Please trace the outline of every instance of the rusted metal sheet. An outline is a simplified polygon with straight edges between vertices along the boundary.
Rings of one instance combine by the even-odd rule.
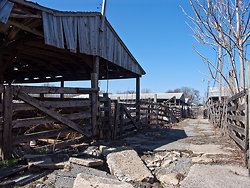
[[[0,0],[0,22],[5,23],[7,23],[10,13],[13,7],[14,3],[10,2],[7,0]]]

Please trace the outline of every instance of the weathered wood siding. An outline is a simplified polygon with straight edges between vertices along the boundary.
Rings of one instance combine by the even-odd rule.
[[[143,71],[132,55],[122,41],[108,22],[107,20],[104,25],[103,32],[101,33],[102,37],[100,37],[100,21],[101,21],[99,13],[82,16],[67,16],[66,12],[64,16],[56,16],[47,12],[43,12],[43,19],[44,33],[45,43],[59,48],[64,48],[68,49],[73,52],[77,52],[77,41],[79,44],[79,52],[89,55],[99,56],[134,73],[141,75],[143,74]]]
[[[5,23],[7,22],[11,11],[13,7],[14,3],[10,2],[7,0],[0,0],[0,22]]]

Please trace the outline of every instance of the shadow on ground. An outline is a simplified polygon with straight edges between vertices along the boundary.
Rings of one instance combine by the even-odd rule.
[[[187,136],[184,130],[168,128],[169,127],[159,127],[153,126],[155,127],[147,127],[140,131],[138,133],[125,138],[121,141],[122,143],[132,147],[137,150],[138,153],[142,152],[151,151],[156,149],[167,144],[186,138],[187,138]]]

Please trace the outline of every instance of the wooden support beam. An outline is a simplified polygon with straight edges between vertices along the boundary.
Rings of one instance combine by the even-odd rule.
[[[43,33],[37,30],[24,25],[24,24],[14,21],[9,19],[8,22],[8,23],[17,27],[23,30],[38,36],[43,37],[44,37]]]
[[[3,137],[2,135],[3,140],[1,141],[2,143],[2,159],[5,160],[10,159],[12,154],[12,120],[13,110],[12,106],[13,94],[13,87],[11,86],[5,86],[4,91],[3,108],[4,108],[3,117],[4,122],[3,123]]]
[[[91,95],[92,111],[91,109],[92,121],[92,132],[93,136],[97,136],[98,132],[97,120],[98,110],[98,100],[99,92],[95,93],[92,93]],[[100,59],[97,55],[93,60],[93,72],[91,74],[91,88],[94,89],[99,90],[99,85],[98,87],[99,80],[98,82],[99,74],[99,61]]]
[[[140,118],[140,77],[137,77],[136,80],[136,110],[137,108],[136,116],[139,117],[139,118],[136,120],[139,128],[141,125]]]

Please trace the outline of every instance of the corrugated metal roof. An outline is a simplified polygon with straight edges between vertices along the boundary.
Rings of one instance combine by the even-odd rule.
[[[217,87],[210,87],[208,91],[208,98],[211,97],[219,97],[219,88]],[[228,92],[228,88],[222,88],[222,91],[221,96],[223,97],[228,96],[229,90]]]
[[[181,101],[185,102],[184,94],[182,93],[141,93],[140,95],[140,99],[154,99],[155,95],[157,96],[157,99],[168,100],[174,97],[176,97],[177,100],[181,100]],[[117,99],[119,96],[121,100],[135,100],[136,98],[136,94],[109,94],[108,96],[113,100],[117,100]],[[75,98],[88,98],[88,95],[80,95]]]

